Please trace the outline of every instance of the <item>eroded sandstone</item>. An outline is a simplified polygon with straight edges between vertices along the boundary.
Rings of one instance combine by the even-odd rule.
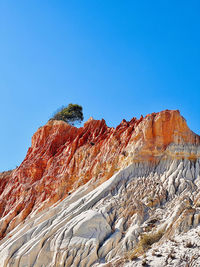
[[[2,266],[90,266],[107,263],[114,264],[120,256],[123,265],[140,266],[135,262],[130,262],[130,254],[136,249],[142,233],[155,233],[162,230],[162,242],[198,226],[200,222],[199,198],[200,172],[200,137],[192,132],[179,112],[166,110],[158,113],[154,113],[138,120],[134,118],[129,122],[123,120],[120,125],[115,128],[109,128],[104,120],[98,121],[91,118],[80,128],[73,127],[61,121],[50,121],[36,132],[32,139],[32,145],[21,165],[15,170],[0,177],[0,233],[3,238],[0,244],[0,256],[2,260]]]

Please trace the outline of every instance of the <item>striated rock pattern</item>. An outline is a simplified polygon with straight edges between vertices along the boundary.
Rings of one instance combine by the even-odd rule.
[[[154,113],[138,120],[134,118],[129,122],[123,120],[116,129],[107,127],[104,120],[99,121],[92,119],[85,123],[84,127],[78,129],[61,121],[50,121],[36,132],[32,139],[32,145],[20,167],[10,173],[6,173],[0,176],[0,233],[3,238],[0,243],[0,266],[109,266],[144,266],[145,262],[151,266],[182,266],[184,259],[177,259],[166,261],[164,256],[152,256],[151,245],[155,246],[155,250],[164,247],[167,241],[183,233],[198,228],[200,221],[200,196],[199,192],[200,180],[200,137],[192,132],[179,112],[166,110],[158,113]],[[198,256],[194,263],[199,267]],[[193,254],[188,253],[188,257],[195,258]],[[145,252],[148,257],[142,259]]]
[[[137,261],[131,261],[131,256],[140,238],[142,233],[151,234],[162,230],[162,237],[159,242],[170,239],[199,225],[200,221],[199,195],[197,189],[200,183],[200,160],[193,162],[186,160],[166,159],[155,165],[148,162],[134,163],[114,175],[100,186],[87,193],[90,183],[80,187],[77,191],[73,193],[58,204],[53,206],[33,217],[28,219],[17,227],[0,242],[0,250],[1,266],[107,266],[104,262],[108,262],[114,266],[120,262],[121,266],[142,266],[142,260],[139,253]],[[157,263],[149,266],[161,266],[157,258]],[[183,179],[185,172],[191,175]],[[182,259],[176,259],[174,267]],[[151,257],[147,258],[147,262],[151,264]],[[160,259],[162,264],[164,256]],[[161,251],[157,249],[157,254]]]

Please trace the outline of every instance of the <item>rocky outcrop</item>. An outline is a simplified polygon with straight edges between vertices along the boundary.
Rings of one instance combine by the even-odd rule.
[[[73,127],[61,121],[50,121],[36,132],[32,139],[32,145],[29,149],[26,158],[17,169],[0,178],[0,187],[1,191],[0,200],[0,233],[3,238],[0,244],[0,257],[2,261],[2,266],[93,266],[99,266],[104,263],[117,264],[136,266],[136,262],[129,262],[133,257],[133,252],[141,258],[141,249],[137,248],[143,233],[154,236],[158,232],[162,232],[159,242],[163,242],[183,232],[198,226],[200,217],[198,188],[200,183],[200,137],[192,132],[179,112],[166,110],[158,113],[154,113],[138,120],[134,118],[129,122],[123,120],[120,125],[115,128],[109,128],[104,120],[98,121],[91,118],[80,128]]]
[[[138,254],[138,262],[131,261],[131,255],[134,251],[142,234],[151,235],[162,229],[162,237],[159,242],[174,238],[179,234],[199,225],[200,221],[200,210],[194,200],[199,197],[196,188],[200,180],[200,175],[199,171],[200,161],[192,162],[188,160],[168,160],[155,164],[144,162],[132,164],[114,175],[108,180],[95,189],[91,190],[92,185],[90,182],[83,186],[59,203],[33,217],[28,219],[17,227],[5,238],[0,242],[0,250],[1,266],[98,266],[104,262],[109,262],[114,265],[119,257],[124,265],[137,266],[142,254]],[[193,176],[185,178],[184,173],[190,170]]]

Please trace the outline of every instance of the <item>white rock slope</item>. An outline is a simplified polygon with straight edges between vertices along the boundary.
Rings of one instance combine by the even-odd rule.
[[[176,147],[172,145],[168,149],[166,155],[154,162],[136,162],[117,173],[111,178],[98,187],[94,189],[94,180],[88,183],[59,203],[37,215],[33,215],[17,227],[5,238],[0,243],[0,266],[4,267],[17,266],[21,267],[30,266],[38,267],[73,266],[87,267],[92,266],[146,266],[179,266],[185,266],[185,260],[180,258],[187,254],[187,259],[200,266],[199,258],[200,254],[197,248],[200,244],[199,236],[200,210],[200,195],[199,191],[200,181],[200,159],[190,160],[185,157],[174,158],[175,151],[180,155],[185,153],[198,155],[200,147]],[[158,231],[162,232],[161,237],[150,245],[154,247],[147,246],[144,250],[146,250],[146,259],[143,252],[134,257],[132,256],[140,243],[142,234],[155,235]],[[186,241],[189,236],[194,244],[195,250],[181,242],[182,237]],[[175,255],[171,257],[170,253]]]

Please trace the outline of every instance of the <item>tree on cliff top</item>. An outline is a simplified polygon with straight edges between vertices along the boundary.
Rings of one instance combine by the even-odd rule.
[[[81,122],[84,119],[82,110],[83,110],[82,106],[81,106],[77,104],[73,104],[69,103],[67,107],[62,107],[55,113],[51,119],[56,120],[62,120],[72,125],[74,125]]]

